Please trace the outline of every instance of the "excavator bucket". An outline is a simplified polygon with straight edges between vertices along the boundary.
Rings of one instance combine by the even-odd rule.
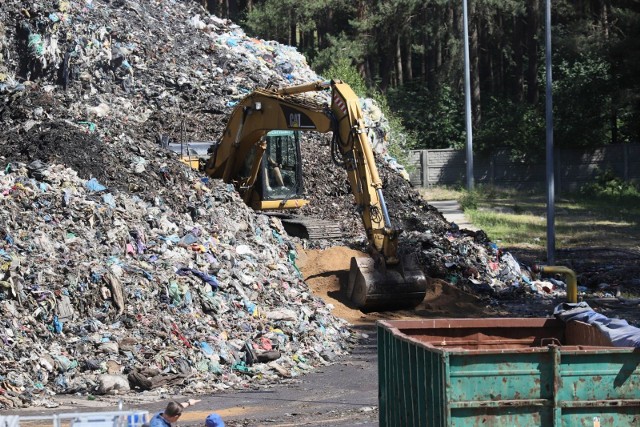
[[[352,257],[351,262],[349,280],[344,291],[347,297],[355,307],[365,312],[382,311],[413,308],[422,302],[426,294],[427,282],[424,273],[416,266],[415,262],[409,259],[405,259],[398,266],[383,268],[377,266],[373,258],[358,258]]]

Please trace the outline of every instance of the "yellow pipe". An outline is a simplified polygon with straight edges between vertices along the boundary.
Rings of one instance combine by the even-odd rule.
[[[577,277],[575,272],[567,267],[561,266],[540,266],[538,271],[545,273],[551,273],[564,274],[567,279],[567,299],[569,303],[578,303]]]

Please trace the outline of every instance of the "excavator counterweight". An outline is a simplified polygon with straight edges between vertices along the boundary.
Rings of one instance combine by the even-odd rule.
[[[244,98],[232,112],[223,135],[208,159],[205,168],[207,174],[233,184],[247,204],[259,211],[278,211],[298,208],[308,203],[304,196],[298,131],[333,132],[332,153],[335,163],[344,166],[368,238],[371,258],[352,259],[349,282],[342,286],[346,295],[354,305],[364,311],[377,311],[417,306],[426,294],[426,278],[415,262],[398,256],[397,249],[399,230],[393,229],[382,192],[382,183],[377,170],[374,153],[369,142],[358,98],[350,87],[341,81],[334,80],[327,82],[316,82],[276,89],[258,89]],[[317,103],[300,96],[306,92],[331,90],[331,105]]]

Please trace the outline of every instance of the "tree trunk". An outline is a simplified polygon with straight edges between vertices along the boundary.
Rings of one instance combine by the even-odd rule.
[[[618,144],[618,110],[619,92],[618,85],[614,83],[611,97],[610,108],[611,144]],[[611,8],[610,0],[605,0],[602,5],[601,17],[603,32],[603,37],[604,37],[606,46],[610,46],[610,6]],[[613,76],[614,82],[617,79]],[[615,70],[613,74],[615,75]]]
[[[319,50],[324,49],[328,47],[327,34],[333,35],[335,30],[333,25],[334,17],[334,11],[330,8],[327,13],[326,19],[320,20],[316,22],[318,38],[317,36],[317,43]]]
[[[366,52],[363,62],[360,66],[360,71],[369,85],[373,83],[375,75],[377,77],[377,65],[376,61],[375,54],[371,52]],[[358,0],[357,3],[356,13],[357,19],[361,21],[365,19],[366,11],[366,5],[365,0]],[[366,40],[370,37],[371,33],[366,33],[359,36]]]
[[[486,54],[483,54],[480,59],[480,71],[481,91],[490,91],[490,93],[494,93],[494,89],[493,62],[493,57],[490,51],[486,51]],[[488,40],[490,40],[490,36],[488,33],[488,27],[484,24],[480,29],[481,46],[488,46]]]
[[[441,75],[448,73],[451,77],[453,87],[461,87],[464,83],[463,73],[456,73],[452,71],[452,61],[456,63],[455,68],[459,68],[460,60],[457,58],[462,58],[462,50],[456,51],[450,48],[451,44],[450,41],[452,37],[456,37],[456,30],[460,30],[457,33],[462,40],[463,29],[462,8],[459,10],[455,8],[453,2],[448,2],[447,9],[447,18],[448,26],[451,30],[448,32],[438,32],[441,36],[441,43],[439,55],[439,67],[438,78],[440,81]],[[452,81],[457,77],[457,82]],[[460,44],[460,49],[462,48],[462,44]],[[448,53],[445,57],[445,52]]]
[[[297,38],[297,28],[294,19],[293,15],[293,11],[289,11],[289,30],[288,34],[287,45],[291,46],[295,45],[295,42]]]
[[[470,29],[470,49],[471,73],[473,121],[476,126],[481,122],[481,94],[480,81],[479,58],[479,18],[475,4],[475,1],[471,1],[471,10],[469,14],[471,18]]]
[[[380,76],[381,82],[381,89],[384,93],[388,89],[390,81],[391,75],[390,70],[391,68],[388,60],[388,56],[381,52],[383,54],[378,56],[378,71]]]
[[[429,39],[427,33],[426,23],[428,18],[427,7],[423,5],[423,10],[422,14],[423,18],[423,26],[421,34],[421,38],[422,46],[423,50],[420,58],[421,64],[420,63],[421,80],[424,82],[428,82],[427,74],[429,69],[429,43]]]
[[[239,17],[239,11],[237,3],[237,0],[226,0],[228,15],[228,16],[231,20],[236,21]]]
[[[536,38],[540,21],[540,5],[539,0],[527,0],[527,19],[526,32],[527,54],[528,64],[526,76],[527,92],[527,102],[532,105],[537,103],[539,98],[538,81],[538,46]]]
[[[521,16],[515,15],[514,19],[513,56],[513,60],[515,65],[514,77],[511,83],[512,86],[511,91],[513,98],[511,98],[517,102],[522,102],[524,99],[524,82],[525,80],[524,75],[525,73],[523,41],[524,35],[524,23]],[[530,1],[538,1],[536,0],[527,0]]]
[[[359,75],[369,84],[368,62],[366,60],[356,65]]]
[[[221,18],[229,18],[225,11],[226,0],[207,0],[207,10],[211,13]]]
[[[413,80],[413,72],[412,67],[413,69],[412,60],[412,48],[411,37],[409,36],[408,35],[407,40],[405,46],[406,46],[405,50],[406,60],[405,62],[406,66],[405,65],[406,73],[406,80],[409,82]]]
[[[402,51],[401,46],[401,36],[398,34],[396,38],[396,55],[395,53],[396,61],[396,87],[402,86],[404,82],[403,75]]]

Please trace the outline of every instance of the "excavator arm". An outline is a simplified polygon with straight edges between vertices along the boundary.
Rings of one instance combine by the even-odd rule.
[[[316,82],[272,90],[259,89],[245,97],[235,108],[220,140],[206,164],[205,170],[208,175],[233,183],[247,204],[260,210],[296,208],[308,203],[297,191],[274,203],[265,197],[266,170],[270,163],[277,163],[269,157],[267,140],[274,131],[298,131],[333,132],[332,151],[345,170],[368,237],[371,258],[352,259],[349,281],[342,288],[353,304],[364,310],[372,310],[414,306],[421,302],[426,292],[426,279],[414,260],[398,257],[398,238],[400,231],[392,227],[382,191],[382,184],[375,162],[375,158],[367,136],[364,119],[357,96],[347,84],[334,80],[329,82]],[[331,105],[323,105],[298,95],[304,93],[331,89]]]

